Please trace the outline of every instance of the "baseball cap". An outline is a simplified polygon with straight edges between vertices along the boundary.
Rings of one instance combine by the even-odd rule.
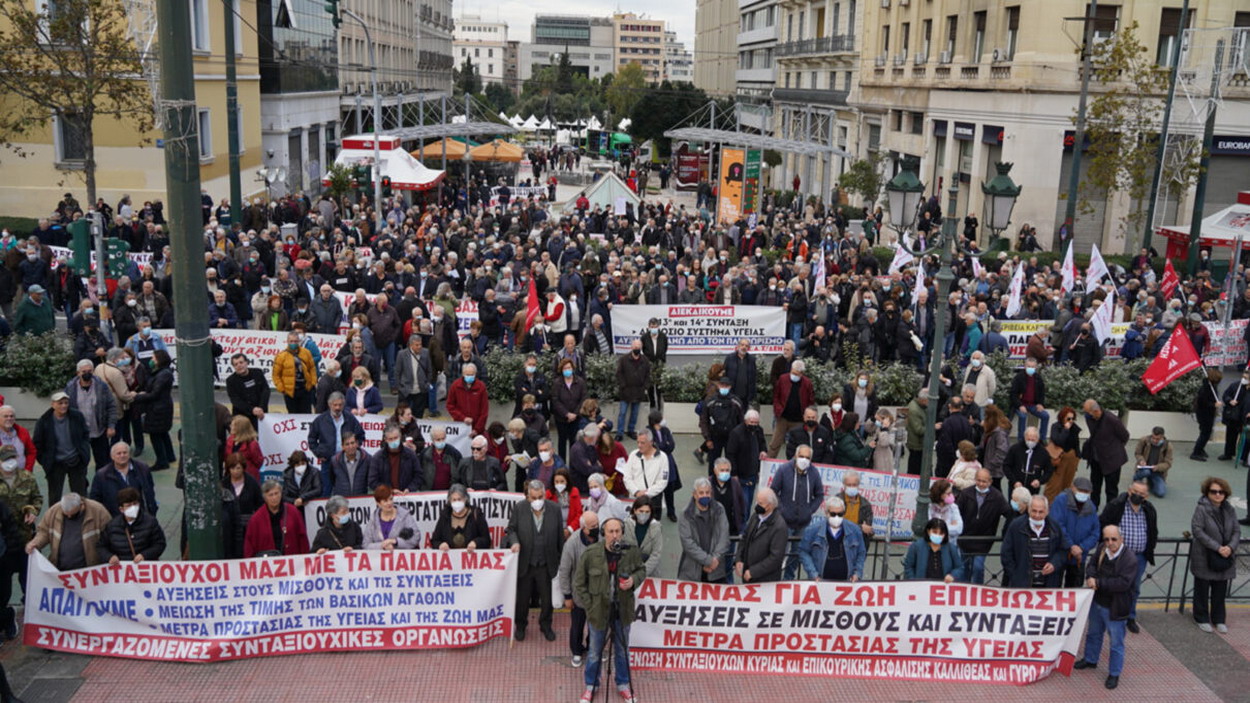
[[[58,391],[53,393],[51,397],[51,401],[56,402],[62,400],[66,400],[70,397],[64,392],[62,391]]]

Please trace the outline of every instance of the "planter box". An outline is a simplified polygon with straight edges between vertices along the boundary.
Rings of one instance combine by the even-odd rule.
[[[21,422],[34,421],[43,415],[50,407],[50,399],[46,397],[41,397],[17,387],[0,386],[0,395],[4,395],[5,403],[14,408],[17,420]]]
[[[1188,413],[1133,410],[1128,415],[1126,426],[1134,443],[1139,439],[1151,433],[1152,429],[1157,426],[1163,427],[1169,440],[1176,442],[1195,442],[1200,431],[1193,415]],[[1223,425],[1217,421],[1216,426]]]

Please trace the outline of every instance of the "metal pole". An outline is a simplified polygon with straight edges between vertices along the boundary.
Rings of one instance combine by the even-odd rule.
[[[1069,178],[1065,220],[1070,238],[1075,239],[1075,222],[1081,162],[1086,123],[1086,111],[1091,69],[1094,20],[1096,16],[1097,0],[1090,0],[1088,14],[1085,18],[1084,34],[1082,50],[1082,66],[1081,85],[1074,134],[1073,153]],[[949,214],[953,215],[956,211],[952,209]]]
[[[161,95],[159,109],[163,111],[165,172],[172,262],[178,367],[180,372],[180,408],[182,428],[182,468],[185,480],[184,528],[187,535],[190,559],[212,559],[222,557],[219,523],[221,508],[213,388],[213,365],[207,309],[205,303],[206,277],[201,255],[204,248],[201,223],[199,146],[194,75],[189,38],[191,31],[188,2],[157,2],[157,15],[163,36],[174,40],[159,42]]]
[[[225,0],[223,4],[225,25],[224,24],[226,79],[226,104],[228,135],[228,162],[231,223],[238,223],[242,221],[241,209],[242,193],[240,167],[240,141],[238,111],[238,99],[236,57],[236,38],[234,34],[234,0]]]
[[[381,181],[382,177],[380,153],[380,141],[382,134],[382,122],[381,103],[377,79],[378,68],[376,59],[375,48],[368,25],[360,16],[351,10],[343,9],[342,14],[353,19],[362,27],[366,40],[370,63],[371,84],[373,95],[373,168],[375,223],[375,235],[380,234],[383,228],[383,210],[381,193],[382,189]]]
[[[447,124],[447,99],[446,95],[442,95],[440,99],[441,109],[441,124],[445,127]],[[446,142],[444,141],[442,150],[441,165],[442,170],[446,171],[447,166],[446,155]],[[441,187],[439,191],[441,194]]]
[[[102,308],[108,307],[109,300],[107,293],[106,273],[107,269],[107,256],[103,213],[93,211],[91,220],[96,254],[96,278],[98,301]],[[119,345],[124,344],[124,340],[117,340]]]
[[[1199,169],[1199,176],[1196,187],[1191,220],[1189,253],[1189,277],[1196,276],[1197,270],[1203,210],[1205,205],[1206,188],[1209,174],[1210,151],[1212,147],[1219,93],[1219,82],[1223,64],[1224,42],[1221,38],[1217,43],[1215,53],[1215,60],[1207,118],[1204,127],[1202,153]]]
[[[419,96],[419,104],[418,127],[424,127],[425,105],[425,96],[423,92]],[[424,160],[424,148],[425,146],[424,137],[421,137],[419,141],[419,155],[418,159],[423,162]]]
[[[1169,133],[1171,112],[1174,100],[1182,44],[1188,16],[1189,0],[1183,0],[1177,35],[1178,39],[1172,53],[1172,63],[1169,80],[1169,86],[1162,119],[1162,124],[1156,156],[1156,166],[1153,174],[1147,214],[1141,247],[1149,250],[1151,245],[1157,198],[1162,179],[1163,165]]]

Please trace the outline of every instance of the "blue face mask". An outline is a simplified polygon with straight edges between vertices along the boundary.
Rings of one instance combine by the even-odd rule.
[[[129,358],[122,358],[118,360],[116,365],[119,367],[126,367],[130,365],[131,361]]]
[[[790,374],[790,380],[794,383],[798,383],[800,380],[800,376],[796,374]]]
[[[573,370],[571,369],[564,369],[562,373],[565,378],[571,378],[573,375]]]
[[[718,480],[723,483],[727,483],[731,478],[731,474],[728,472],[722,472],[717,474]]]
[[[441,451],[446,447],[446,441],[434,441],[433,443],[435,448]]]
[[[706,508],[710,505],[712,500],[710,496],[704,496],[697,499],[698,504],[702,507]]]
[[[1027,375],[1031,376],[1035,375],[1035,374],[1037,370],[1035,367],[1027,367],[1026,366],[1025,371]]]
[[[718,391],[721,396],[727,396],[729,393],[730,389],[728,388],[719,388]]]
[[[943,541],[945,535],[939,534],[929,533],[929,539],[931,543],[936,544],[941,544]]]
[[[463,377],[466,385],[471,385],[475,380],[475,375],[467,375]]]
[[[528,365],[525,367],[528,374],[532,374],[536,373],[537,369],[537,367],[532,365]]]
[[[349,522],[350,518],[350,514],[344,514],[336,516],[337,523],[341,526],[345,525]]]
[[[867,379],[858,379],[857,383],[858,387],[862,388],[866,388],[866,387],[868,383]]]
[[[399,448],[401,443],[400,440],[388,440],[387,443],[388,449],[395,450]]]

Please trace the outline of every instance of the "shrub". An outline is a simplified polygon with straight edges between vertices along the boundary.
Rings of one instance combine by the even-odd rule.
[[[11,335],[0,358],[0,384],[15,386],[44,397],[64,388],[68,380],[74,376],[76,360],[73,353],[72,342],[68,336],[53,331],[40,335]]]

